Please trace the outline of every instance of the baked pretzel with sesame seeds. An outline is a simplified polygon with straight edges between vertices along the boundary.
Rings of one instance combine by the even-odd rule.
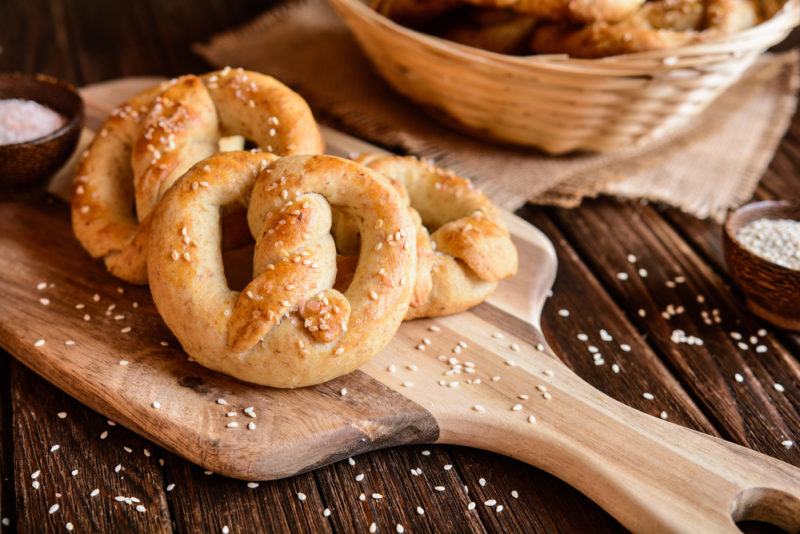
[[[567,54],[572,57],[592,59],[623,54],[668,49],[700,43],[749,28],[759,23],[762,19],[757,0],[659,0],[648,2],[632,15],[615,23],[597,22],[578,29],[556,25],[543,26],[535,31],[530,39],[532,52]]]
[[[415,226],[398,193],[383,176],[351,161],[331,156],[291,156],[277,159],[264,153],[233,152],[214,156],[194,166],[167,193],[156,208],[151,225],[148,264],[150,288],[158,310],[187,353],[200,364],[249,382],[276,387],[291,388],[321,383],[354,370],[381,350],[396,333],[410,302],[416,264]],[[249,198],[247,223],[256,239],[252,280],[241,293],[229,289],[223,267],[218,213],[223,205]],[[333,289],[336,273],[336,246],[331,235],[331,207],[360,214],[357,227],[364,245],[352,282],[343,292]],[[197,181],[208,181],[208,188],[194,189],[190,185]]]
[[[451,172],[411,157],[374,154],[361,156],[356,159],[361,164],[386,176],[402,196],[417,227],[417,265],[413,297],[405,319],[440,316],[461,312],[482,302],[493,292],[499,281],[515,274],[518,267],[517,252],[507,229],[499,217],[499,211],[483,193],[473,187],[470,181]],[[353,255],[364,249],[353,223],[358,219],[352,213],[337,214],[335,222],[335,237],[340,250],[344,255],[340,260],[340,274],[337,287],[348,284],[348,273],[352,271]]]
[[[400,23],[413,25],[428,22],[464,4],[486,7],[505,9],[544,20],[560,22],[587,23],[597,21],[618,21],[628,16],[641,6],[646,0],[372,0],[370,4],[373,9],[385,16]]]
[[[324,149],[320,133],[308,106],[300,96],[273,78],[254,72],[228,68],[201,76],[188,75],[165,82],[138,95],[111,113],[80,162],[74,181],[72,201],[72,221],[74,233],[85,249],[95,258],[104,258],[108,271],[129,283],[147,283],[146,250],[150,214],[159,200],[175,181],[195,163],[217,152],[220,136],[240,135],[250,140],[263,150],[280,155],[321,153]],[[231,241],[236,242],[242,236],[232,236]],[[204,187],[202,181],[194,187]]]

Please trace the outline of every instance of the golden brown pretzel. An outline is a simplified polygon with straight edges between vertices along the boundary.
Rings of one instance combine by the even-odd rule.
[[[463,4],[469,4],[483,7],[504,8],[523,14],[546,20],[561,22],[572,22],[615,21],[623,19],[631,14],[643,4],[645,0],[373,0],[371,6],[380,13],[401,23],[416,24],[429,21]]]
[[[216,152],[219,136],[237,134],[252,141],[264,150],[278,154],[319,153],[324,149],[321,137],[308,106],[301,97],[272,77],[239,69],[226,69],[200,76],[189,75],[166,82],[135,97],[112,113],[82,158],[75,177],[72,201],[72,221],[75,234],[86,250],[94,257],[103,257],[110,273],[129,282],[147,283],[146,250],[150,213],[166,191],[190,166]]]
[[[320,383],[354,370],[382,349],[394,335],[408,307],[416,264],[414,224],[399,195],[384,177],[353,162],[330,156],[292,156],[278,159],[263,153],[233,152],[214,156],[196,165],[171,188],[157,206],[151,228],[148,263],[151,294],[160,313],[187,353],[201,364],[250,382],[277,387],[297,387]],[[256,241],[253,265],[254,278],[241,293],[228,289],[219,242],[219,209],[249,196],[248,221]],[[336,249],[330,231],[332,205],[359,214],[358,229],[365,245],[352,282],[344,293],[332,289],[336,273]],[[209,186],[196,189],[191,184],[203,181]]]
[[[522,15],[509,11],[490,8],[468,8],[458,17],[452,17],[453,20],[448,20],[440,36],[446,39],[466,45],[503,54],[517,54],[526,52],[531,34],[536,23],[536,19],[530,16]]]
[[[668,49],[702,42],[718,36],[733,33],[757,24],[759,20],[759,12],[753,0],[660,0],[649,2],[631,16],[617,23],[596,22],[579,29],[553,25],[542,27],[534,32],[531,43],[532,51],[539,53],[565,53],[578,58],[595,58],[646,51]]]
[[[517,251],[505,226],[500,219],[499,211],[483,193],[473,187],[469,180],[415,158],[376,154],[360,156],[356,161],[388,177],[405,199],[417,227],[417,268],[412,301],[405,319],[440,316],[461,312],[484,301],[495,289],[499,281],[516,273],[518,266]],[[357,253],[357,233],[353,228],[352,216],[337,217],[335,233],[340,250],[346,254]],[[349,260],[340,260],[340,283],[346,286]]]

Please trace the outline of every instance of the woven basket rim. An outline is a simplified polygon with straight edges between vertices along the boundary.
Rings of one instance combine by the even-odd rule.
[[[633,53],[594,59],[572,58],[565,54],[551,54],[516,56],[497,53],[454,42],[406,27],[373,10],[362,0],[329,0],[351,12],[394,33],[450,56],[456,56],[463,60],[494,65],[502,63],[507,66],[535,68],[572,74],[629,75],[657,70],[667,70],[685,67],[684,59],[694,65],[698,59],[701,63],[713,62],[716,54],[727,60],[733,54],[744,54],[748,52],[759,52],[783,40],[789,31],[800,24],[800,0],[788,0],[777,14],[769,19],[753,27],[718,40],[670,49]],[[749,40],[758,41],[758,46],[745,46]]]

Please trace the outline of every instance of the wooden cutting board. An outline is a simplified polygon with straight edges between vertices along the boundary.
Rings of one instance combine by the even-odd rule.
[[[220,474],[254,480],[284,477],[370,450],[407,443],[438,442],[478,447],[518,458],[557,475],[599,503],[627,527],[636,531],[737,531],[733,519],[766,519],[792,532],[800,530],[800,470],[756,452],[654,418],[623,405],[592,388],[557,360],[547,347],[539,328],[539,314],[557,270],[551,243],[532,226],[508,213],[505,218],[520,253],[520,273],[502,284],[487,302],[462,315],[404,323],[388,347],[360,370],[323,385],[290,391],[254,386],[217,374],[189,361],[158,316],[146,288],[127,285],[108,275],[100,262],[92,261],[72,236],[66,204],[50,196],[46,200],[0,203],[0,344],[29,367],[92,408],[186,458]],[[344,150],[351,141],[326,131],[331,143]]]

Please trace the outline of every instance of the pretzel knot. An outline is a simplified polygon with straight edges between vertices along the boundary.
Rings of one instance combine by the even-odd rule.
[[[299,387],[323,382],[354,370],[381,350],[395,333],[410,303],[416,264],[416,229],[400,195],[384,177],[351,161],[329,156],[293,156],[277,159],[264,153],[232,152],[211,157],[190,169],[162,199],[155,211],[151,229],[148,264],[151,293],[158,310],[187,353],[203,365],[247,381],[277,387]],[[249,199],[247,222],[256,241],[253,260],[253,279],[241,293],[229,290],[221,260],[219,213],[224,205]],[[336,245],[331,234],[331,206],[354,214],[364,247],[350,285],[340,291],[332,288],[336,277]],[[201,180],[209,182],[206,188],[193,190],[190,183]]]
[[[402,196],[417,229],[417,265],[413,298],[405,319],[446,315],[461,312],[484,301],[495,289],[499,281],[515,274],[518,267],[517,252],[507,229],[500,219],[500,212],[483,193],[473,187],[470,181],[445,170],[411,157],[376,155],[362,155],[357,161],[387,177]],[[357,254],[358,233],[352,218],[345,214],[336,217],[334,230],[339,248],[344,254]],[[352,269],[353,256],[340,259],[340,275],[336,285],[347,283],[347,272]]]
[[[187,75],[161,84],[138,95],[112,113],[82,157],[74,182],[72,204],[73,230],[84,248],[94,257],[103,257],[111,274],[133,283],[147,283],[146,252],[151,212],[159,200],[180,176],[194,164],[218,151],[218,141],[221,136],[240,135],[267,152],[282,155],[300,153],[319,153],[324,149],[319,132],[310,110],[301,97],[273,78],[257,73],[228,68],[201,76]],[[236,243],[243,237],[234,231],[225,241]],[[227,218],[231,223],[236,221],[234,212]],[[193,187],[204,187],[206,182],[199,182]]]

